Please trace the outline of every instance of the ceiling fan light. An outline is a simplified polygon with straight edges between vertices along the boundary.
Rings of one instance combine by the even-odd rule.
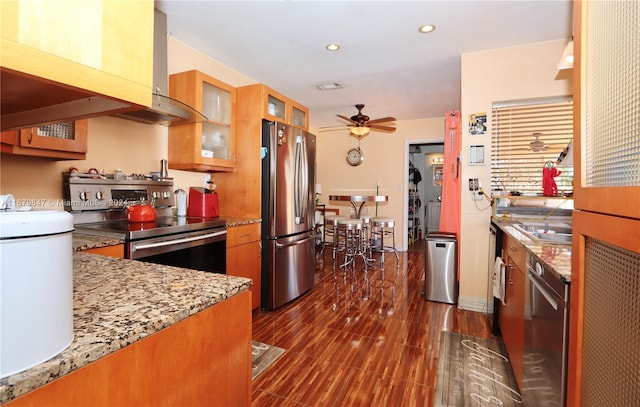
[[[356,136],[357,137],[361,137],[365,136],[369,134],[370,130],[369,128],[364,126],[359,126],[361,127],[352,127],[350,133],[350,135]]]

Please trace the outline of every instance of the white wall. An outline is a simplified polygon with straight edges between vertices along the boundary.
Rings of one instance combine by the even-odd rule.
[[[483,310],[486,303],[488,275],[488,228],[491,212],[487,201],[474,202],[471,198],[471,194],[468,190],[468,178],[479,178],[485,190],[489,193],[490,171],[491,122],[490,117],[492,103],[502,101],[529,99],[572,94],[571,80],[565,79],[557,79],[557,66],[565,45],[565,41],[560,40],[462,55],[461,77],[462,91],[462,174],[461,230],[460,243],[460,294],[459,307],[468,309]],[[485,135],[469,135],[468,115],[481,112],[487,112],[487,131]],[[486,146],[485,159],[486,165],[478,166],[468,165],[469,145],[482,144]]]

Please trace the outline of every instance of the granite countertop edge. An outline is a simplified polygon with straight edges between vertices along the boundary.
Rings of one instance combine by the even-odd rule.
[[[80,368],[237,294],[248,289],[252,284],[251,279],[141,262],[132,260],[121,259],[73,251],[74,338],[70,345],[56,356],[31,368],[0,380],[0,404],[3,404]],[[75,249],[82,245],[73,244]]]
[[[548,267],[557,278],[566,283],[571,283],[571,244],[546,244],[535,242],[512,226],[513,221],[502,221],[494,219],[493,222],[504,232],[513,237],[521,243],[529,253],[534,255]]]

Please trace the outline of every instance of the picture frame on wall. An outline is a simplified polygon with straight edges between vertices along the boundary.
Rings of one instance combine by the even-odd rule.
[[[442,163],[438,165],[434,165],[433,168],[433,186],[440,187],[442,186],[443,176],[444,172]]]
[[[485,165],[485,145],[471,145],[469,151],[469,165]]]

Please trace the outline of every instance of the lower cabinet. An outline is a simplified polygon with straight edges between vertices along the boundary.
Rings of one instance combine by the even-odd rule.
[[[120,244],[116,245],[108,246],[83,250],[84,253],[88,253],[95,254],[112,257],[123,259],[124,257],[124,244]]]
[[[5,404],[9,407],[28,406],[58,406],[62,407],[91,406],[251,406],[251,328],[250,292],[244,291],[156,333],[117,351],[14,400]]]
[[[506,265],[505,286],[505,305],[501,305],[499,316],[500,329],[518,385],[522,388],[524,341],[525,289],[526,251],[523,245],[509,235],[505,234],[503,240],[503,259]]]
[[[253,223],[244,225],[232,226],[227,229],[227,274],[230,275],[249,278],[253,280],[253,284],[250,290],[252,294],[252,309],[259,309],[261,298],[261,247],[260,223]]]

